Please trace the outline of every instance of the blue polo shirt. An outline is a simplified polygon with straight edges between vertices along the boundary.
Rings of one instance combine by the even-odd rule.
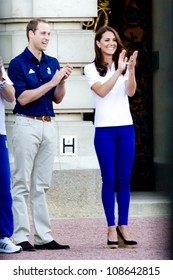
[[[14,85],[16,91],[15,94],[16,100],[16,104],[13,111],[14,114],[18,113],[19,114],[39,116],[54,116],[53,105],[54,97],[54,93],[55,87],[48,91],[47,93],[37,100],[30,103],[24,106],[20,105],[17,99],[23,91],[37,88],[51,80],[57,69],[59,70],[60,66],[58,61],[56,58],[46,55],[43,51],[41,61],[38,61],[36,57],[31,53],[27,47],[24,52],[12,59],[9,65],[8,74]]]

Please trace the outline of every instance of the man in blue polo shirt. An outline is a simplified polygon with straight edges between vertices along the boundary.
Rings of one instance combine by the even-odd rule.
[[[24,251],[33,251],[36,249],[68,249],[69,245],[62,245],[53,240],[51,233],[51,227],[46,200],[46,192],[49,188],[51,181],[56,145],[56,132],[54,120],[53,102],[60,103],[65,95],[65,81],[72,72],[72,67],[68,64],[61,69],[57,59],[49,56],[44,53],[50,39],[50,28],[47,21],[39,18],[34,18],[28,24],[26,30],[28,41],[28,45],[22,53],[10,61],[8,72],[9,76],[13,83],[16,91],[16,104],[14,110],[16,117],[13,132],[14,173],[13,176],[13,187],[12,192],[13,196],[14,226],[14,233],[13,237],[16,244],[21,245]],[[27,205],[29,197],[30,201],[34,230],[34,246],[29,242],[30,232],[30,226]]]

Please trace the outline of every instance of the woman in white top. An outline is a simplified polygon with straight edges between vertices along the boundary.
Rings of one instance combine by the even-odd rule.
[[[2,58],[0,56],[0,253],[13,253],[20,252],[22,248],[19,246],[14,245],[10,239],[13,233],[14,228],[13,221],[12,205],[11,186],[10,166],[9,161],[8,149],[6,133],[5,120],[5,110],[4,99],[8,102],[13,102],[14,98],[14,93],[15,91],[12,83],[7,74],[5,70],[2,62]]]
[[[137,245],[136,241],[132,240],[130,234],[128,226],[128,219],[130,199],[130,178],[134,160],[135,146],[135,139],[133,122],[130,110],[128,97],[132,97],[135,93],[136,89],[135,66],[138,52],[135,50],[128,60],[126,51],[118,34],[112,27],[104,26],[99,29],[95,36],[95,57],[94,62],[85,66],[84,71],[87,81],[93,93],[95,101],[95,118],[94,122],[95,128],[95,133],[94,144],[101,171],[102,181],[102,200],[108,226],[107,243],[108,247],[113,248],[122,247],[133,247]],[[116,223],[115,219],[115,191],[116,193],[116,199],[118,206],[118,219]]]

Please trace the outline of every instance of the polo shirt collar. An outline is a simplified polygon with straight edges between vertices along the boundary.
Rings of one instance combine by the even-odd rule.
[[[31,59],[36,59],[37,61],[37,59],[33,54],[28,48],[27,46],[24,51],[24,54],[29,58],[27,59],[33,60]],[[41,61],[46,60],[46,56],[44,52],[42,52],[42,56]]]

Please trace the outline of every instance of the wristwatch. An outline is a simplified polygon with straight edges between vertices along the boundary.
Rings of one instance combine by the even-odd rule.
[[[5,79],[1,80],[3,81],[0,81],[0,90],[4,88],[6,80],[5,82]]]

